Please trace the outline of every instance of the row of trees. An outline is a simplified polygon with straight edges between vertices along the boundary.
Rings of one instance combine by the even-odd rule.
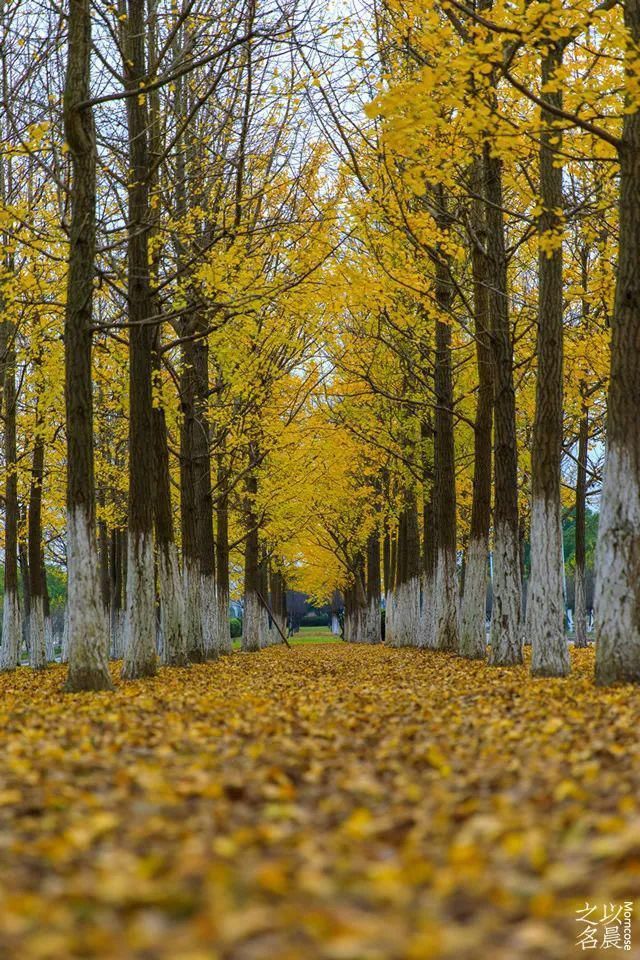
[[[296,69],[288,36],[305,29],[305,10],[186,3],[181,7],[135,1],[104,13],[75,0],[63,18],[52,10],[20,4],[3,8],[3,99],[8,105],[2,139],[3,350],[2,354],[5,473],[5,579],[2,666],[18,664],[22,642],[17,572],[19,544],[27,544],[30,600],[27,642],[32,667],[46,663],[43,550],[65,564],[68,572],[67,636],[69,690],[110,688],[107,655],[122,656],[124,678],[148,677],[156,671],[158,639],[163,662],[179,666],[230,650],[228,607],[231,579],[246,582],[244,646],[251,650],[265,643],[268,605],[277,621],[284,623],[283,561],[276,527],[268,539],[258,533],[275,513],[257,487],[268,461],[273,485],[289,445],[285,434],[318,381],[317,345],[324,320],[316,289],[334,244],[334,193],[324,188],[323,148],[311,135],[302,100],[295,98]]]
[[[589,498],[601,506],[597,566],[597,681],[638,680],[639,664],[635,569],[640,533],[637,334],[638,102],[637,83],[640,12],[634,0],[622,4],[392,3],[361,9],[335,23],[302,6],[187,0],[180,6],[147,0],[95,11],[88,0],[72,0],[65,14],[31,5],[3,6],[2,251],[2,365],[5,473],[5,589],[2,664],[12,668],[19,658],[18,556],[23,549],[29,582],[29,655],[36,668],[46,661],[43,552],[68,566],[68,689],[108,688],[107,652],[122,657],[125,678],[146,677],[156,670],[158,642],[165,664],[195,662],[229,649],[227,613],[231,588],[245,592],[244,649],[263,646],[270,620],[282,621],[285,578],[321,599],[343,590],[347,640],[380,640],[380,597],[386,595],[386,640],[486,657],[486,585],[492,590],[491,664],[521,664],[525,639],[532,644],[532,671],[545,677],[567,674],[561,523],[563,505],[576,510],[575,643],[586,644],[586,514]],[[524,603],[523,568],[529,550],[530,576]],[[609,453],[602,487],[603,441]]]
[[[362,517],[375,505],[374,535],[383,543],[388,640],[486,657],[485,615],[488,569],[492,579],[491,664],[505,666],[523,662],[523,643],[532,643],[531,671],[538,676],[562,676],[570,670],[564,626],[562,510],[573,503],[576,516],[575,609],[577,645],[586,645],[585,563],[587,499],[595,497],[601,507],[596,576],[597,683],[639,680],[635,563],[638,546],[637,372],[637,210],[637,5],[418,3],[381,5],[341,89],[329,55],[320,61],[317,108],[352,180],[349,208],[353,242],[340,267],[348,277],[347,294],[334,334],[335,379],[326,414],[359,443],[359,462],[351,474],[354,492],[368,483]],[[330,536],[346,522],[364,531],[342,549],[354,638],[369,640],[365,605],[378,573],[370,532],[338,510]],[[526,607],[523,592],[524,557],[531,550]],[[604,486],[600,466],[605,436],[608,450]]]

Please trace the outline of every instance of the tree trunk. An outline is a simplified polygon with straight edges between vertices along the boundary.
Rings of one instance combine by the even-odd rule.
[[[391,587],[391,536],[387,528],[385,530],[383,544],[383,582],[384,596],[386,597]]]
[[[98,522],[98,537],[99,553],[100,575],[101,593],[104,610],[107,617],[109,613],[110,599],[110,572],[109,568],[110,552],[110,547],[109,536],[107,526],[105,521]]]
[[[244,605],[243,628],[241,647],[244,652],[255,652],[260,650],[261,642],[260,629],[261,625],[260,602],[257,594],[260,586],[259,561],[259,537],[258,520],[255,501],[258,488],[257,478],[254,471],[257,458],[254,451],[249,454],[253,462],[246,483],[246,494],[245,513],[248,532],[245,544],[244,585]]]
[[[564,676],[570,672],[568,648],[564,630],[564,618],[561,484],[561,462],[563,431],[563,270],[561,238],[563,197],[562,192],[562,168],[559,164],[556,141],[561,137],[551,115],[543,109],[540,145],[540,187],[542,211],[537,224],[540,236],[536,397],[532,452],[531,567],[526,620],[532,647],[531,672],[537,676]],[[553,79],[562,62],[561,47],[556,45],[543,57],[541,81],[543,87]],[[561,109],[563,95],[559,92],[543,94],[550,105]]]
[[[460,654],[471,659],[484,659],[486,655],[486,606],[489,539],[491,515],[491,456],[493,389],[491,346],[489,323],[487,270],[484,246],[486,242],[485,213],[482,201],[475,201],[474,206],[474,234],[472,256],[476,357],[478,376],[477,402],[474,429],[474,460],[473,493],[469,540],[465,557],[465,575],[461,621]],[[478,193],[483,190],[480,182]]]
[[[369,535],[367,544],[366,583],[366,608],[364,612],[363,633],[363,641],[369,643],[381,643],[381,617],[380,610],[381,576],[380,568],[381,564],[380,537],[377,528]]]
[[[30,647],[30,640],[29,623],[31,608],[31,599],[28,554],[27,547],[23,540],[18,540],[18,558],[23,591],[23,598],[24,614],[22,628],[22,639],[26,647],[27,654],[29,657]],[[26,518],[22,515],[20,519],[23,526]]]
[[[393,587],[387,604],[386,641],[393,646],[418,646],[420,619],[420,544],[416,497],[414,491],[408,491],[405,498],[405,505],[401,513],[395,553],[395,573],[393,579]]]
[[[43,587],[44,636],[45,638],[45,650],[47,663],[55,661],[55,641],[52,617],[51,616],[50,597],[48,588],[44,549],[44,544],[41,548],[40,564],[41,566],[41,580]]]
[[[108,639],[100,589],[99,561],[95,530],[95,504],[91,351],[91,336],[95,252],[96,156],[92,108],[82,105],[90,98],[91,12],[89,0],[70,0],[68,22],[68,49],[64,104],[64,130],[71,158],[71,220],[65,318],[65,382],[67,457],[67,562],[68,580],[67,625],[68,672],[65,689],[70,692],[112,689],[107,659]]]
[[[607,416],[607,462],[601,504],[597,549],[597,572],[595,602],[596,626],[596,683],[603,686],[617,682],[640,682],[640,418],[637,413],[640,408],[640,112],[635,101],[624,117],[620,156],[619,250],[612,330],[611,361]],[[640,0],[624,0],[625,23],[634,47],[640,44]]]
[[[128,303],[130,327],[129,339],[129,475],[127,589],[123,678],[136,679],[155,675],[157,669],[153,539],[154,456],[152,384],[152,351],[154,332],[149,320],[153,313],[148,240],[151,221],[149,202],[150,163],[149,158],[147,98],[136,94],[126,99],[129,145],[130,182],[128,189]],[[124,48],[124,75],[128,91],[139,91],[146,80],[145,54],[146,20],[145,0],[128,0]]]
[[[217,618],[218,638],[217,647],[219,654],[227,654],[232,652],[229,616],[230,586],[229,579],[228,507],[228,493],[227,489],[228,477],[224,465],[222,451],[218,457],[218,467],[217,474],[219,491],[216,506],[216,597],[218,609]]]
[[[343,638],[345,642],[353,642],[353,634],[354,625],[353,616],[355,599],[354,598],[354,587],[351,585],[347,585],[344,591],[344,607],[343,630]]]
[[[344,638],[347,642],[358,643],[367,642],[366,630],[367,614],[367,600],[365,582],[365,563],[363,555],[359,553],[353,560],[352,570],[353,582],[345,593],[345,623]]]
[[[493,364],[494,456],[493,593],[490,663],[499,667],[523,663],[522,642],[520,631],[520,585],[518,555],[518,493],[515,397],[513,378],[513,346],[510,325],[507,286],[507,265],[504,234],[501,159],[491,156],[490,147],[486,144],[484,152],[487,242],[487,276],[489,288],[489,309]]]
[[[436,649],[455,652],[459,650],[456,559],[457,540],[456,521],[456,491],[453,407],[454,403],[451,361],[451,326],[449,314],[453,294],[448,266],[441,256],[436,265],[436,298],[440,314],[448,319],[436,319],[435,382],[434,453],[437,544],[435,586],[435,621],[434,644]],[[440,189],[440,203],[444,214],[444,195]],[[440,229],[445,229],[447,221],[441,220]]]
[[[589,432],[589,419],[588,408],[584,407],[580,422],[578,448],[578,457],[575,498],[575,563],[574,602],[575,646],[584,648],[588,645],[587,636],[586,596],[585,585],[586,547],[586,509],[587,467]]]
[[[28,560],[30,605],[29,628],[29,646],[30,666],[35,669],[45,669],[46,663],[44,596],[44,584],[42,578],[42,489],[44,474],[44,441],[40,431],[39,417],[36,413],[36,436],[34,444],[28,515]]]
[[[2,642],[0,649],[0,670],[11,670],[18,666],[22,639],[22,631],[18,593],[18,518],[17,467],[16,422],[16,390],[15,373],[16,361],[14,341],[15,331],[11,323],[4,321],[3,326],[3,340],[2,365],[3,369],[4,433],[5,471],[6,476],[5,497],[4,590],[3,607]]]
[[[213,511],[210,436],[208,417],[209,378],[208,361],[209,353],[206,337],[197,338],[193,345],[193,354],[195,378],[195,430],[193,435],[194,479],[195,483],[198,548],[200,581],[201,619],[205,655],[209,660],[218,656],[218,615],[215,573],[215,547],[213,527]],[[199,319],[195,329],[202,331],[203,325]]]
[[[123,563],[124,545],[126,538],[124,532],[120,530],[112,530],[110,549],[111,554],[110,567],[110,607],[111,623],[110,627],[111,637],[111,656],[115,659],[121,659],[123,655],[123,632],[124,628],[123,617]]]
[[[157,550],[160,603],[161,657],[163,663],[172,666],[185,666],[189,664],[184,626],[184,607],[183,586],[177,549],[174,538],[173,517],[170,486],[169,459],[166,421],[164,408],[159,403],[154,406],[153,413],[155,456],[155,494],[154,499],[156,544]],[[160,362],[156,360],[156,370]]]
[[[272,570],[270,575],[271,597],[271,605],[274,616],[280,628],[286,637],[286,620],[287,616],[286,605],[286,588],[284,576],[280,570]],[[280,637],[277,633],[276,642],[280,642]]]
[[[419,646],[426,649],[433,649],[435,645],[435,609],[436,543],[437,539],[434,480],[432,471],[429,467],[425,472],[425,477],[423,487],[423,531],[421,605],[420,634]],[[428,431],[432,432],[431,424]]]
[[[523,621],[526,614],[526,605],[528,585],[526,571],[527,524],[525,518],[522,514],[519,518],[518,535],[518,550],[521,614]],[[528,642],[525,634],[524,643]]]
[[[260,593],[259,602],[260,626],[260,644],[261,648],[268,646],[275,642],[275,627],[272,626],[270,617],[264,601],[269,602],[269,567],[265,549],[263,544],[259,564],[259,589]]]
[[[341,632],[340,623],[340,608],[344,605],[341,599],[339,591],[337,589],[332,592],[330,607],[330,629],[333,636],[339,636]],[[286,593],[285,595],[285,604],[286,602]]]
[[[188,658],[193,662],[202,662],[205,658],[202,624],[201,587],[199,553],[195,458],[195,435],[198,428],[196,416],[196,387],[193,345],[190,341],[183,344],[180,388],[182,412],[180,466],[180,483],[185,623]],[[185,326],[185,336],[192,334],[192,323]]]
[[[385,600],[385,641],[390,643],[393,635],[393,600],[394,582],[396,569],[397,551],[397,535],[388,530],[385,532],[384,551],[384,578]],[[346,596],[345,598],[345,610],[346,608]]]

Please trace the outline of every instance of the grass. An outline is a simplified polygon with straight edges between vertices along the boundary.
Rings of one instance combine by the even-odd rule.
[[[342,642],[341,637],[332,635],[329,627],[301,627],[299,631],[291,637],[287,639],[292,646],[310,643],[338,643]],[[241,643],[240,639],[233,639],[233,649],[240,649]]]
[[[299,631],[290,638],[289,642],[293,644],[316,643],[329,643],[342,642],[341,638],[332,634],[329,627],[301,627]]]

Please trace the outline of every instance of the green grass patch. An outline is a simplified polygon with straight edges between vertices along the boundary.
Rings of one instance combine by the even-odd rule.
[[[330,628],[328,627],[301,627],[300,630],[289,639],[289,643],[293,644],[314,643],[327,643],[342,642],[340,636],[336,636],[332,634]]]
[[[342,642],[341,637],[333,635],[329,627],[301,627],[299,631],[287,640],[292,646],[310,643],[338,643]],[[233,639],[232,644],[234,649],[241,649],[241,639]],[[278,637],[280,643],[283,641]]]

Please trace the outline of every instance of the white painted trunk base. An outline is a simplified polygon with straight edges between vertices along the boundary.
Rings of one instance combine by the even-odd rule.
[[[251,592],[245,595],[243,626],[243,631],[241,643],[241,649],[246,652],[255,652],[260,650],[261,646],[261,620],[260,609],[261,605],[256,593]]]
[[[345,640],[354,643],[367,643],[372,644],[381,642],[381,617],[379,605],[372,599],[367,606],[358,608],[345,617]]]
[[[449,552],[439,549],[436,564],[435,593],[435,648],[442,651],[458,652],[459,646],[458,621],[458,596],[455,552]]]
[[[345,610],[344,623],[344,637],[345,641],[350,643],[357,642],[357,636],[358,632],[357,627],[357,617],[351,612],[347,613]]]
[[[460,621],[460,655],[470,659],[484,659],[486,655],[486,607],[487,585],[488,541],[474,539],[468,544],[465,561],[464,591]]]
[[[520,612],[521,594],[518,539],[516,533],[505,525],[497,528],[494,533],[493,568],[493,601],[491,625],[491,648],[489,654],[489,664],[497,666],[508,666],[523,663],[522,639],[520,629]]]
[[[276,630],[269,627],[269,616],[261,601],[258,598],[259,608],[259,618],[260,646],[263,648],[271,645],[275,642],[273,636]]]
[[[397,587],[392,596],[392,612],[390,628],[386,624],[386,642],[394,647],[411,646],[417,646],[419,641],[420,625],[420,580],[416,577]]]
[[[110,655],[112,659],[123,659],[124,655],[124,637],[125,611],[121,609],[113,609],[110,615]]]
[[[368,604],[361,612],[361,642],[365,643],[374,644],[381,642],[381,617],[379,605],[375,599],[371,599]]]
[[[425,649],[435,649],[435,598],[433,578],[427,576],[423,574],[422,580],[420,620],[419,625],[419,640],[418,647]]]
[[[368,613],[367,608],[358,607],[347,615],[345,612],[345,640],[351,643],[358,643],[371,642],[367,637],[367,625]]]
[[[66,684],[67,691],[97,690],[112,689],[112,683],[108,668],[108,635],[100,587],[99,560],[94,531],[83,509],[79,507],[68,513],[67,551],[68,573],[68,596],[65,623],[67,638],[63,640],[63,658],[68,657],[69,666]]]
[[[184,624],[186,645],[188,658],[192,662],[203,662],[205,658],[204,639],[202,626],[201,577],[198,562],[192,559],[185,559],[183,566],[184,604]]]
[[[207,659],[215,659],[218,655],[217,641],[219,632],[218,623],[217,591],[214,577],[201,575],[200,588],[202,627],[205,655]]]
[[[561,514],[560,506],[538,499],[533,502],[531,520],[531,575],[528,596],[526,620],[532,648],[531,673],[537,676],[564,676],[570,673],[569,652],[564,630],[564,605]]]
[[[46,655],[44,601],[41,596],[31,597],[31,603],[28,623],[29,637],[29,660],[30,666],[34,669],[45,669],[47,660]]]
[[[55,662],[55,641],[52,618],[48,615],[44,620],[45,653],[47,662]]]
[[[217,621],[216,625],[217,629],[216,648],[219,655],[231,654],[233,649],[230,631],[229,608],[229,598],[228,594],[220,594],[217,590],[216,594],[217,612]]]
[[[62,638],[61,653],[61,663],[68,663],[69,655],[69,628],[68,605],[66,605],[64,613]]]
[[[575,647],[586,647],[588,643],[587,638],[586,594],[585,585],[584,570],[576,569],[575,582],[574,618],[575,628]]]
[[[607,456],[596,552],[595,622],[596,626],[596,683],[603,686],[617,682],[640,683],[640,485],[631,456],[626,450],[610,447]]]
[[[385,644],[393,645],[392,641],[393,635],[393,630],[395,615],[395,596],[393,590],[388,590],[385,596]],[[346,634],[346,623],[345,625],[345,636]]]
[[[150,536],[129,531],[127,546],[127,578],[126,595],[127,599],[124,638],[124,660],[122,673],[123,679],[137,679],[156,675],[157,670],[153,543]]]
[[[177,548],[173,542],[162,546],[158,552],[158,571],[160,602],[161,659],[165,665],[186,666],[188,661],[184,623],[184,608],[183,581],[180,569]]]
[[[19,603],[17,593],[13,592],[5,592],[3,603],[2,640],[0,647],[0,670],[13,670],[18,666],[19,656],[22,639],[22,629]]]

